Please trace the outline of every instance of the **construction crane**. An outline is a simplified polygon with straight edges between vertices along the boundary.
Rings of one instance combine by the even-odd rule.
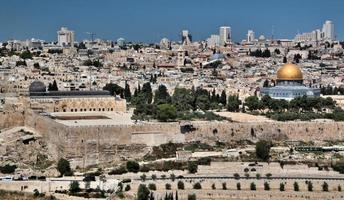
[[[86,32],[86,34],[90,35],[91,39],[92,44],[94,40],[94,36],[97,34],[90,32]]]

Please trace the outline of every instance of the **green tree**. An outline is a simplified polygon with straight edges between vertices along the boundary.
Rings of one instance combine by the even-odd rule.
[[[164,122],[171,121],[175,120],[177,116],[177,112],[175,107],[173,105],[167,104],[162,104],[157,106],[157,119],[160,121]]]
[[[220,100],[219,100],[222,105],[225,106],[226,106],[227,102],[227,96],[225,90],[223,90],[220,97]]]
[[[267,161],[269,159],[270,155],[270,150],[271,146],[272,146],[270,141],[261,140],[256,143],[256,154],[257,158],[259,158],[265,161]]]
[[[76,193],[80,191],[79,182],[77,181],[72,181],[69,186],[69,191],[72,193]]]
[[[198,97],[197,95],[196,102],[196,108],[198,108],[204,111],[206,111],[210,109],[210,103],[209,96],[207,95],[199,95]]]
[[[59,160],[57,165],[57,169],[62,177],[63,176],[65,176],[63,175],[69,176],[73,174],[71,169],[69,161],[63,158],[62,158],[60,159]]]
[[[32,54],[29,50],[25,50],[27,51],[23,51],[20,55],[20,58],[25,59],[23,60],[28,59],[32,59]]]
[[[322,185],[322,187],[323,191],[328,192],[329,191],[329,187],[327,182],[324,182]]]
[[[194,194],[188,194],[188,199],[186,200],[196,200],[196,195]]]
[[[308,181],[307,185],[308,191],[313,191],[313,185],[311,181]]]
[[[151,182],[148,186],[149,190],[156,190],[156,184],[152,183]]]
[[[222,188],[223,190],[227,190],[227,186],[225,182],[222,183]]]
[[[33,65],[35,69],[40,69],[40,67],[39,63],[34,63],[34,65]]]
[[[113,83],[108,83],[110,84],[106,84],[103,88],[103,90],[105,90],[109,91],[111,95],[120,95],[121,98],[124,98],[124,89],[118,85]]]
[[[239,181],[236,186],[237,186],[237,190],[241,190],[241,185]]]
[[[299,186],[297,182],[294,182],[293,187],[294,187],[294,191],[299,191]]]
[[[155,93],[154,98],[154,104],[158,105],[161,104],[170,104],[171,102],[171,96],[169,94],[165,85],[159,85],[158,89]]]
[[[149,105],[152,102],[153,96],[152,90],[150,82],[147,82],[143,84],[142,89],[143,94],[145,94],[146,100]]]
[[[167,190],[171,190],[171,184],[167,183],[165,185],[165,189]]]
[[[251,182],[250,187],[251,190],[256,190],[256,184],[253,182]]]
[[[128,172],[132,172],[136,173],[139,172],[140,166],[138,165],[140,164],[135,161],[127,161],[126,166],[126,167],[128,171]]]
[[[228,96],[227,110],[231,112],[239,112],[239,107],[241,104],[242,103],[241,100],[239,100],[238,96],[234,95],[232,95]]]
[[[145,182],[146,178],[147,178],[146,174],[142,174],[140,177],[141,181],[144,182]]]
[[[148,200],[149,198],[150,191],[149,190],[146,186],[147,185],[141,184],[140,184],[138,188],[137,196],[137,200]]]
[[[258,98],[257,96],[250,96],[245,99],[245,104],[251,112],[252,111],[257,110],[262,108],[261,103]]]
[[[178,189],[180,190],[184,190],[185,188],[184,182],[182,181],[178,181],[177,186]]]
[[[264,190],[270,190],[270,186],[268,182],[264,182]]]
[[[198,182],[193,185],[193,189],[198,189],[196,190],[202,189],[202,187],[200,183]]]
[[[172,100],[172,104],[176,107],[177,111],[188,111],[192,109],[193,108],[192,106],[194,98],[193,94],[192,94],[191,90],[190,90],[183,88],[175,88],[174,95],[173,93]]]
[[[132,97],[129,84],[128,84],[126,80],[125,85],[124,92],[124,96],[127,102],[130,102],[131,100],[131,95]]]
[[[188,164],[188,169],[189,173],[192,173],[193,174],[197,172],[198,168],[198,166],[196,162],[193,162],[189,161]]]
[[[285,184],[284,183],[280,183],[280,188],[279,186],[280,191],[285,191]]]

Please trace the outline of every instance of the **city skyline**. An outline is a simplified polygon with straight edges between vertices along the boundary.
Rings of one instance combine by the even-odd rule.
[[[87,32],[96,33],[96,38],[115,40],[123,36],[127,41],[140,42],[158,42],[165,37],[176,41],[180,40],[180,32],[185,29],[189,31],[195,40],[204,40],[212,34],[217,34],[219,26],[227,26],[231,27],[233,41],[238,42],[246,38],[247,30],[253,30],[257,36],[264,35],[269,39],[274,32],[274,38],[284,38],[293,39],[298,32],[309,32],[319,27],[327,20],[331,20],[336,26],[336,39],[343,40],[344,27],[340,20],[343,16],[339,10],[344,4],[340,1],[331,1],[323,5],[321,1],[291,1],[280,3],[268,0],[261,2],[250,2],[230,1],[230,2],[219,0],[215,2],[211,1],[192,1],[184,2],[177,0],[172,2],[151,0],[143,2],[121,1],[122,2],[101,1],[96,3],[92,1],[62,1],[58,3],[41,1],[25,2],[16,0],[3,3],[0,9],[0,24],[3,28],[0,32],[0,40],[5,41],[11,39],[25,39],[36,38],[48,41],[56,41],[56,33],[63,25],[74,31],[76,40],[91,39]],[[10,14],[12,20],[7,20]],[[137,29],[141,30],[139,35]]]

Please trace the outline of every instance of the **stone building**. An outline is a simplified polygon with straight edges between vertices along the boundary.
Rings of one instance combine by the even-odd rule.
[[[31,109],[40,111],[51,112],[126,112],[126,100],[118,97],[113,96],[107,91],[46,91],[46,87],[43,82],[38,81],[34,81],[30,86],[29,91],[29,101]]]
[[[261,94],[264,95],[268,95],[273,98],[276,99],[281,99],[290,100],[296,97],[305,96],[320,96],[320,89],[318,88],[312,88],[306,87],[303,83],[303,75],[300,69],[297,65],[291,64],[284,64],[277,72],[277,77],[276,86],[272,87],[265,87],[261,89]]]

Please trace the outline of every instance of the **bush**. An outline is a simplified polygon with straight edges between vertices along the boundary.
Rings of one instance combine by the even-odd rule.
[[[140,167],[140,171],[143,172],[149,172],[150,170],[150,169],[147,165],[143,165]]]
[[[57,166],[57,170],[58,170],[61,176],[67,175],[65,176],[71,176],[73,173],[71,169],[69,161],[63,158],[61,158],[58,162]]]
[[[119,175],[124,174],[128,172],[125,166],[120,166],[120,167],[112,170],[107,174],[111,175]]]
[[[257,158],[264,160],[262,161],[267,161],[269,159],[270,155],[270,149],[272,145],[270,141],[261,140],[256,143],[256,154]]]
[[[165,189],[167,190],[171,190],[171,184],[167,183],[165,185]]]
[[[80,191],[79,182],[77,181],[72,181],[69,186],[69,191],[72,193],[76,193]]]
[[[294,182],[293,187],[294,187],[294,191],[299,191],[299,186],[297,182]]]
[[[146,180],[146,175],[144,174],[143,173],[140,177],[141,181],[145,182]]]
[[[129,191],[131,188],[129,184],[127,185],[126,185],[124,189],[125,191]]]
[[[238,173],[234,173],[233,175],[236,180],[239,180],[240,179],[240,175]]]
[[[14,173],[17,167],[16,165],[11,165],[7,164],[3,166],[0,166],[0,172],[4,174],[10,174]]]
[[[258,172],[256,175],[257,180],[258,179],[262,178],[261,177],[261,176]]]
[[[237,190],[241,190],[241,185],[239,181],[236,186],[237,186]]]
[[[172,121],[176,119],[177,115],[177,111],[175,107],[173,105],[169,104],[162,104],[157,106],[157,116],[156,116],[158,120],[163,122]]]
[[[128,171],[129,172],[133,172],[135,173],[139,172],[140,168],[139,163],[135,161],[127,161],[126,166],[126,167]]]
[[[200,183],[198,182],[193,185],[193,189],[202,189],[202,187]]]
[[[154,174],[152,174],[151,177],[151,179],[155,181],[157,178],[158,177]]]
[[[142,184],[140,184],[138,188],[137,196],[137,200],[148,200],[150,192],[148,188],[147,189],[146,185]]]
[[[264,190],[270,190],[270,186],[268,182],[265,182],[264,185]]]
[[[311,181],[309,181],[307,185],[308,191],[313,191],[313,185]]]
[[[271,173],[267,173],[266,176],[267,179],[270,179],[272,175]]]
[[[285,191],[285,184],[284,183],[280,183],[280,189],[279,187],[280,191]]]
[[[156,190],[156,185],[154,183],[150,183],[148,186],[149,190]]]
[[[329,191],[329,187],[327,183],[328,182],[324,182],[322,185],[322,187],[323,191],[328,192]]]
[[[256,190],[256,185],[253,181],[250,185],[250,189],[252,190]]]
[[[217,189],[216,188],[215,183],[213,183],[211,187],[212,187],[213,190]]]
[[[225,182],[223,183],[222,184],[222,188],[223,190],[227,190],[227,187]]]
[[[341,185],[338,185],[337,189],[338,191],[342,191]]]
[[[130,183],[131,181],[131,179],[124,179],[123,178],[122,183]]]
[[[196,173],[198,169],[198,165],[194,162],[188,162],[188,169],[189,173],[193,173],[192,174]]]
[[[172,181],[173,183],[176,177],[175,174],[170,174],[170,178]]]
[[[194,194],[188,194],[188,200],[196,200],[196,195]]]
[[[180,190],[184,190],[185,189],[185,185],[184,185],[183,181],[178,181],[177,186],[177,188]]]

